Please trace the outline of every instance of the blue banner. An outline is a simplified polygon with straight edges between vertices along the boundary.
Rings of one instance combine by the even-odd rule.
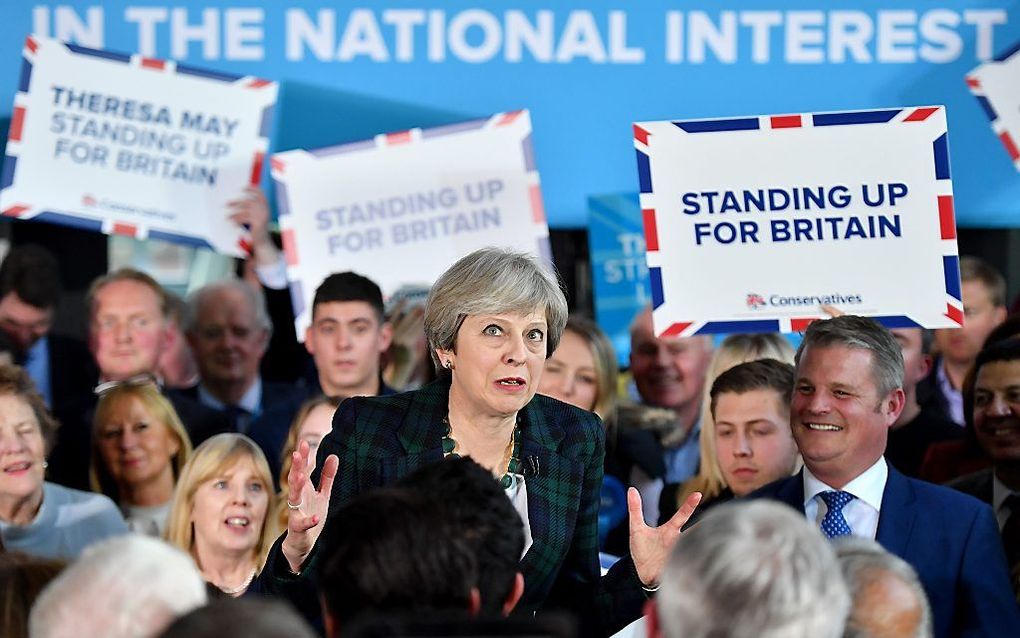
[[[24,37],[31,32],[94,47],[178,60],[184,64],[280,81],[282,108],[278,109],[273,150],[336,144],[382,132],[379,127],[425,126],[523,108],[532,110],[536,156],[549,220],[554,227],[580,227],[587,222],[586,197],[592,193],[638,191],[630,127],[633,121],[872,109],[918,105],[946,104],[958,224],[973,227],[1020,226],[1020,177],[964,81],[965,73],[1020,43],[1020,2],[1001,0],[894,1],[796,0],[709,2],[516,1],[479,3],[462,1],[337,3],[300,0],[255,6],[251,3],[184,0],[170,5],[117,0],[40,3],[0,0],[0,118],[10,118],[18,81]],[[363,106],[379,99],[386,110],[400,104],[401,116],[385,119]],[[326,108],[315,102],[319,93],[340,96]],[[287,97],[290,90],[311,98],[300,103]],[[356,104],[348,111],[344,97]]]

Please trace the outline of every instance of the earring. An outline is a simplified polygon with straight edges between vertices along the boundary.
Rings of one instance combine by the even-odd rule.
[[[45,469],[49,468],[48,467],[48,462],[44,461],[42,464],[42,467]]]
[[[445,369],[453,371],[452,370],[454,369],[452,360],[446,359],[448,360],[445,360],[443,365]]]

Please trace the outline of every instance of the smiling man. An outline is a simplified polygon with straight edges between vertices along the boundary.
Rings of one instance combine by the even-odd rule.
[[[889,429],[902,412],[905,401],[903,387],[904,365],[900,346],[890,332],[869,318],[847,315],[811,324],[796,355],[795,388],[791,403],[791,428],[806,467],[798,475],[772,483],[751,495],[780,500],[802,512],[829,537],[852,535],[873,539],[914,566],[933,606],[935,636],[968,635],[1011,635],[1020,621],[1020,615],[1010,590],[1005,558],[997,539],[998,529],[990,508],[972,497],[905,477],[883,459]]]
[[[993,467],[956,479],[948,485],[990,504],[994,509],[1013,577],[1013,587],[1020,594],[1020,339],[1014,338],[993,344],[981,351],[975,362],[973,387],[964,389],[964,402],[968,409],[968,427],[972,428],[979,445],[993,462]]]

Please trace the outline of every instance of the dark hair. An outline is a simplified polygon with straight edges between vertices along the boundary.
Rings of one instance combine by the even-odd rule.
[[[0,266],[0,299],[13,291],[20,300],[34,307],[42,309],[51,309],[55,307],[61,291],[61,285],[58,261],[51,252],[40,246],[32,244],[13,247]]]
[[[984,349],[996,343],[1007,339],[1011,337],[1020,336],[1020,313],[1009,316],[989,333],[983,344]]]
[[[29,614],[32,606],[42,591],[67,565],[66,560],[38,557],[15,552],[0,552],[0,636],[7,638],[27,638]]]
[[[471,591],[477,580],[477,569],[472,554],[456,536],[451,522],[434,501],[415,491],[391,487],[369,491],[354,499],[331,515],[327,530],[319,540],[324,543],[322,562],[317,572],[317,584],[325,609],[337,625],[344,626],[360,613],[410,611],[469,610]]]
[[[965,422],[969,433],[973,433],[973,413],[976,378],[981,368],[989,363],[1015,361],[1020,360],[1020,337],[1011,337],[987,346],[979,352],[972,367],[966,376],[962,388],[962,393]]]
[[[418,492],[435,501],[435,505],[449,522],[454,534],[473,554],[478,568],[477,586],[481,601],[481,613],[500,614],[514,584],[524,546],[523,523],[504,491],[488,470],[469,458],[446,458],[426,466],[408,475],[396,484],[403,488]]]
[[[385,311],[382,294],[378,285],[370,279],[354,272],[348,271],[330,274],[318,287],[315,292],[312,307],[313,316],[318,305],[323,303],[336,302],[361,301],[369,304],[375,310],[379,323],[383,323],[385,319]]]
[[[159,638],[219,638],[240,633],[249,638],[313,638],[317,636],[309,625],[287,604],[267,598],[228,598],[215,600],[178,618],[167,627]]]
[[[715,418],[715,410],[718,398],[721,394],[730,393],[742,394],[753,391],[765,389],[777,392],[783,401],[784,406],[789,406],[794,384],[794,368],[789,364],[773,359],[759,359],[734,366],[719,375],[713,383],[710,392],[712,414]]]

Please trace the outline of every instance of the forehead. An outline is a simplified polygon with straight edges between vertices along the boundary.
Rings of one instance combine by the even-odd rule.
[[[739,415],[741,419],[747,418],[751,419],[759,417],[772,416],[768,413],[776,413],[788,410],[788,401],[778,391],[768,388],[760,388],[744,392],[723,392],[716,397],[715,420],[726,420],[729,415]]]
[[[1020,359],[1015,360],[990,362],[982,366],[978,372],[975,381],[977,387],[989,388],[999,386],[1020,385]]]
[[[159,298],[156,292],[146,285],[132,280],[118,280],[105,285],[97,291],[94,298],[97,312],[104,313],[133,312],[149,312],[155,314],[159,314]]]
[[[918,328],[894,328],[889,330],[901,347],[905,346],[912,349],[915,348],[920,349],[922,344],[922,331]]]
[[[985,302],[986,303],[991,303],[991,291],[983,280],[975,278],[961,281],[961,290],[965,303],[970,304]]]
[[[873,372],[873,355],[869,350],[838,345],[824,346],[813,345],[805,347],[796,366],[796,379],[803,379],[857,386],[874,385]]]
[[[212,472],[207,480],[226,477],[239,477],[260,476],[253,458],[248,453],[242,453],[235,457],[229,459]]]
[[[197,312],[197,320],[201,323],[219,321],[243,321],[249,323],[253,322],[255,317],[255,309],[252,305],[249,298],[239,290],[231,289],[221,289],[209,293],[201,297]]]
[[[0,396],[0,424],[7,423],[14,423],[29,422],[38,425],[35,414],[28,402],[20,396],[12,394],[4,394]]]
[[[532,325],[536,324],[545,325],[547,322],[546,315],[542,309],[536,309],[528,313],[508,312],[500,312],[482,313],[465,316],[465,323],[469,322],[474,323],[495,320]]]
[[[368,320],[374,322],[378,321],[376,310],[370,303],[363,301],[333,301],[316,304],[313,309],[313,321],[331,320],[344,323],[356,320]]]

